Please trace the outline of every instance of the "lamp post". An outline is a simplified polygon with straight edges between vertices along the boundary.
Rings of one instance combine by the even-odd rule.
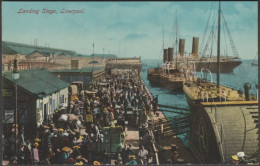
[[[18,62],[16,58],[15,58],[14,62],[14,66],[13,70],[12,77],[15,83],[15,104],[16,102],[15,107],[15,149],[17,153],[17,120],[18,118],[17,113],[18,115],[17,110],[17,80],[18,80],[20,76],[18,72],[18,68],[17,65],[18,67]]]

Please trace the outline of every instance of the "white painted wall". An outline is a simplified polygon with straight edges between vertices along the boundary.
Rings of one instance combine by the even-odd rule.
[[[65,103],[67,107],[68,103],[68,88],[65,88],[61,90],[60,91],[44,97],[43,99],[38,99],[36,102],[36,106],[37,110],[39,107],[40,111],[40,118],[37,124],[38,128],[42,123],[44,119],[44,104],[47,104],[47,116],[48,116],[54,113],[55,109],[60,106],[61,103]],[[64,101],[61,101],[61,98],[63,94],[64,96]],[[53,106],[53,100],[55,100],[55,106]],[[50,99],[52,100],[50,103]]]

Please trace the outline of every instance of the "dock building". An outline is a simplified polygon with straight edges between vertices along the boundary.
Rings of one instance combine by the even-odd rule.
[[[69,84],[61,80],[49,71],[45,69],[33,69],[29,70],[23,70],[19,71],[20,78],[16,81],[12,78],[12,71],[4,72],[3,77],[3,96],[4,102],[3,108],[6,122],[5,127],[9,125],[14,123],[14,119],[16,107],[16,93],[15,88],[17,84],[17,110],[18,122],[19,126],[24,126],[25,132],[25,136],[30,138],[36,136],[36,130],[42,123],[49,124],[51,123],[53,118],[52,115],[55,111],[55,109],[61,105],[68,105],[68,88]]]

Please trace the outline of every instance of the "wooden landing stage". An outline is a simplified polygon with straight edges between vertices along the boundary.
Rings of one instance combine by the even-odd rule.
[[[139,150],[139,133],[138,129],[132,129],[132,128],[128,126],[126,129],[126,139],[125,143],[128,145],[132,144],[130,145],[132,145],[132,149],[135,154],[137,154]]]
[[[182,141],[177,137],[172,135],[176,135],[173,133],[175,132],[171,130],[159,137],[159,143],[160,145],[157,144],[158,153],[159,157],[160,164],[166,164],[166,163],[168,159],[172,159],[173,152],[171,150],[171,144],[174,144],[178,146],[177,151],[179,155],[179,159],[180,158],[184,160],[184,164],[186,164],[190,163],[195,164],[200,163],[196,161],[196,160],[192,155],[191,151],[183,145]],[[162,115],[160,117],[164,123],[164,128],[171,128],[166,119],[163,113],[159,111],[157,111],[158,113]],[[154,121],[154,123],[159,123],[158,117],[157,116],[152,114],[152,117]],[[159,130],[156,131],[154,131],[154,133],[157,132],[158,135]]]

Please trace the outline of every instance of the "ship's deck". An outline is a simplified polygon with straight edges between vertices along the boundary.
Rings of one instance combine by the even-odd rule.
[[[184,86],[184,90],[186,94],[187,95],[193,100],[199,100],[206,101],[212,99],[220,100],[225,101],[244,101],[245,99],[245,95],[237,90],[220,85],[220,91],[218,92],[217,84],[215,83],[207,82],[200,80],[200,82],[185,82]],[[256,98],[252,96],[250,96],[250,100],[252,101],[256,100]]]

